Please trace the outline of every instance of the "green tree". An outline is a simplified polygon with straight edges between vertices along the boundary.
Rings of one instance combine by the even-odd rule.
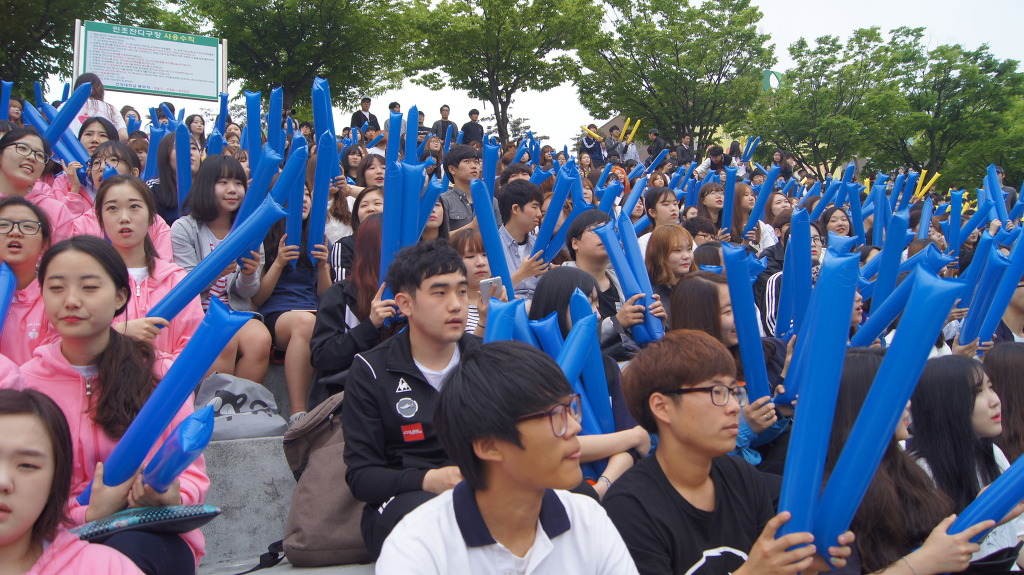
[[[715,0],[692,6],[672,0],[608,0],[613,32],[597,35],[593,49],[580,52],[582,67],[575,79],[581,103],[596,117],[604,118],[620,114],[641,119],[646,128],[660,128],[664,137],[676,137],[690,132],[702,143],[712,141],[717,129],[729,119],[745,112],[761,93],[762,71],[775,64],[768,35],[758,33],[756,27],[762,16],[761,12],[747,0]]]
[[[309,102],[314,78],[318,76],[329,79],[334,105],[352,106],[364,95],[375,95],[398,86],[402,78],[401,64],[416,27],[413,22],[425,8],[420,0],[400,3],[395,0],[183,0],[206,20],[212,34],[228,40],[228,66],[231,77],[241,81],[243,89],[263,92],[266,101],[271,87],[282,86],[285,110]]]
[[[68,80],[71,74],[74,44],[74,19],[100,21],[193,33],[197,32],[186,19],[166,9],[166,2],[143,0],[0,0],[0,13],[5,14],[0,26],[4,31],[4,50],[0,51],[0,79],[13,82],[15,94],[28,95],[33,92],[33,83],[54,76]]]
[[[889,78],[891,73],[916,56],[913,47],[922,34],[922,29],[896,29],[886,41],[877,27],[856,30],[844,44],[836,36],[822,36],[812,45],[802,38],[788,48],[796,65],[785,73],[785,83],[774,91],[764,92],[746,116],[731,124],[732,130],[761,135],[766,158],[777,147],[792,153],[797,160],[820,178],[832,173],[855,155],[864,155],[871,147],[870,129],[882,129],[895,117],[906,112],[906,104]]]
[[[900,164],[942,172],[950,161],[962,168],[974,163],[980,180],[985,168],[1002,150],[990,148],[985,156],[993,159],[970,158],[972,150],[979,151],[985,148],[1013,116],[1007,114],[1024,93],[1024,74],[1017,72],[1019,61],[996,59],[984,45],[976,50],[965,50],[961,45],[941,45],[927,52],[919,37],[913,46],[907,47],[914,52],[891,81],[899,95],[897,113],[883,123],[875,124],[868,134],[877,152]]]
[[[989,164],[993,163],[1004,168],[1006,172],[1005,184],[1021,189],[1024,178],[1024,98],[1016,98],[1008,110],[1001,114],[997,122],[997,127],[978,140],[963,145],[957,154],[947,158],[941,170],[942,175],[936,186],[943,190],[951,187],[972,189],[980,186]]]
[[[587,40],[601,20],[601,10],[589,0],[442,0],[426,19],[423,31],[425,40],[418,51],[419,57],[408,66],[409,73],[426,72],[413,80],[418,84],[439,89],[446,84],[454,89],[468,91],[470,98],[488,101],[494,109],[499,140],[504,144],[509,141],[510,108],[517,93],[528,90],[548,90],[566,81],[576,66],[570,54]]]

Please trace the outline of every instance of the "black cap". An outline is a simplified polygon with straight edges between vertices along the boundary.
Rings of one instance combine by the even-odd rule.
[[[995,172],[998,174],[1004,174],[1005,176],[1005,172],[1003,168],[999,166],[995,166]]]
[[[653,128],[649,130],[649,134],[658,135],[660,135],[659,129]]]

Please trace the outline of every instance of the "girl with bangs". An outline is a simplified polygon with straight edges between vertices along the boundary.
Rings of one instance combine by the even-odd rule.
[[[671,289],[692,269],[694,241],[689,232],[677,224],[659,226],[650,235],[645,258],[646,267],[654,292],[659,295],[668,316],[671,317]],[[666,330],[670,329],[669,322],[665,321]]]
[[[19,365],[29,362],[35,349],[55,338],[56,333],[46,318],[36,273],[38,261],[52,241],[52,230],[48,217],[42,209],[23,198],[9,197],[0,199],[0,261],[8,265],[14,274],[16,282],[15,291],[0,336],[0,353]]]
[[[266,258],[262,271],[259,288],[251,299],[262,315],[276,349],[285,352],[284,369],[291,411],[290,424],[294,424],[306,414],[310,387],[314,374],[311,358],[310,345],[321,295],[332,285],[326,239],[321,237],[320,242],[311,246],[307,244],[311,203],[311,191],[307,186],[303,197],[301,238],[289,238],[286,232],[286,219],[282,219],[271,227],[263,242]],[[289,209],[294,210],[300,207],[289,205]]]
[[[83,210],[75,220],[72,228],[75,235],[89,234],[99,237],[105,237],[100,223],[101,219],[96,208],[96,197],[103,182],[103,175],[108,168],[116,169],[118,175],[137,178],[141,172],[141,164],[137,155],[129,146],[115,141],[109,141],[100,145],[93,154],[89,164],[87,180],[80,193],[68,195],[68,206],[74,206],[74,211]],[[170,234],[170,227],[160,218],[156,218],[149,224],[148,233],[155,249],[156,257],[169,262],[173,256]]]
[[[121,484],[109,486],[104,483],[104,465],[163,375],[151,344],[126,337],[111,327],[114,317],[123,312],[132,296],[127,269],[117,251],[109,243],[91,236],[79,236],[56,244],[45,252],[39,266],[39,279],[47,318],[61,337],[37,349],[34,358],[21,368],[25,386],[53,397],[69,422],[74,460],[67,512],[74,526],[101,519],[129,507],[164,506],[201,504],[210,485],[202,456],[192,463],[163,494],[143,483],[141,469]],[[195,529],[179,535],[134,531],[118,533],[103,542],[129,557],[143,572],[162,575],[193,572],[206,550],[202,533]],[[194,410],[189,400],[179,405],[166,407],[176,412],[160,443]],[[92,482],[90,501],[83,506],[76,499]]]
[[[187,201],[189,214],[175,221],[171,228],[174,262],[188,273],[213,251],[229,233],[248,185],[243,168],[232,156],[215,155],[208,158],[200,168]],[[213,365],[212,371],[230,374],[257,382],[262,382],[269,367],[271,343],[268,329],[257,319],[250,319],[229,342]],[[200,293],[202,308],[208,308],[210,297],[217,297],[235,311],[255,311],[250,300],[259,290],[263,253],[261,247],[259,252],[253,251],[246,257],[241,258],[241,266],[232,262],[213,283]]]
[[[117,315],[114,325],[116,330],[134,339],[151,343],[159,353],[157,358],[169,365],[177,358],[203,319],[203,311],[198,298],[194,299],[174,318],[169,322],[164,318],[147,317],[149,310],[168,294],[187,274],[176,264],[161,260],[147,231],[158,218],[151,192],[142,180],[132,176],[114,176],[102,182],[96,196],[95,216],[99,221],[104,235],[121,256],[129,272],[130,287],[134,295],[124,313]]]
[[[0,390],[0,467],[3,471],[4,504],[7,508],[5,526],[0,544],[0,561],[15,573],[28,573],[32,575],[81,575],[103,573],[114,575],[134,575],[142,573],[128,558],[108,546],[84,542],[67,530],[66,508],[70,494],[73,466],[72,440],[67,420],[58,405],[44,394],[31,390],[21,391],[9,387]]]

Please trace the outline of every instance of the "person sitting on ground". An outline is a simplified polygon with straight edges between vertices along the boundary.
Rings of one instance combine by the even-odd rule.
[[[505,567],[521,573],[551,573],[628,574],[638,572],[620,536],[599,505],[588,497],[566,491],[580,483],[580,400],[553,359],[535,348],[519,342],[504,341],[487,344],[468,354],[446,379],[438,401],[434,424],[443,444],[466,480],[407,515],[387,540],[376,566],[377,574],[504,572]]]

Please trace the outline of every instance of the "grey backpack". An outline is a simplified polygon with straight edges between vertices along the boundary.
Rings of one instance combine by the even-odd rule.
[[[279,413],[273,394],[264,386],[249,380],[226,374],[214,373],[201,382],[196,397],[195,406],[197,410],[209,405],[214,406],[215,418],[213,440],[220,440],[280,436],[288,429],[288,423]]]

